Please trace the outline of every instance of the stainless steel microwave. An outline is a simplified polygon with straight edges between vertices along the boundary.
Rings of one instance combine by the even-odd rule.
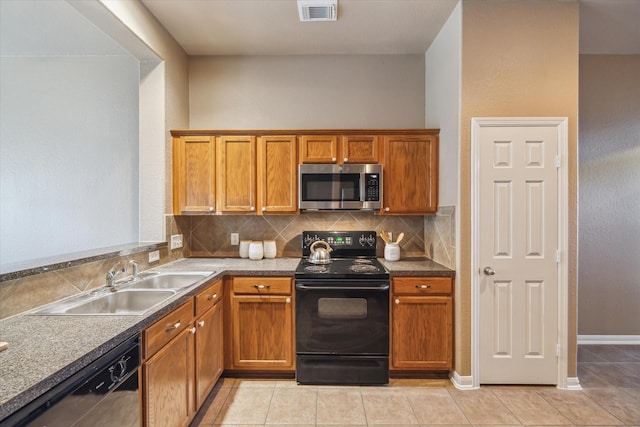
[[[299,208],[305,210],[375,210],[382,208],[382,166],[378,164],[346,164],[342,165],[326,164],[304,164],[299,166]]]

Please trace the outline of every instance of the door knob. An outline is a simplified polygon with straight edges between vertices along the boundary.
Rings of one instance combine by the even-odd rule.
[[[485,267],[483,271],[485,275],[495,275],[495,271],[492,267],[488,266],[486,267]]]

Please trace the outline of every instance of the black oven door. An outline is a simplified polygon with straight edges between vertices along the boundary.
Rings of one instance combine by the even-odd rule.
[[[306,280],[298,279],[296,283],[296,354],[353,355],[388,355],[389,349],[389,282],[384,280],[377,281],[365,280]]]

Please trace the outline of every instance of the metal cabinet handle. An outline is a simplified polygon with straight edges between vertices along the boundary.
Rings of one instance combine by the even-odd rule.
[[[427,289],[431,288],[431,285],[429,284],[425,284],[427,285],[415,285],[416,288],[421,289]]]
[[[195,334],[196,333],[196,329],[197,328],[193,327],[190,329],[190,333],[192,334]]]
[[[389,212],[390,210],[389,206],[388,208],[387,206],[384,210],[386,211],[384,212]]]
[[[181,325],[181,321],[179,320],[172,326],[170,326],[165,329],[165,332],[169,332],[173,330],[178,329]]]
[[[483,271],[485,275],[489,275],[490,276],[495,275],[496,272],[495,271],[492,267],[488,266],[486,267],[485,267]]]
[[[209,207],[209,212],[213,212],[214,210],[214,208],[213,207]]]
[[[336,162],[337,160],[337,158],[336,157],[332,157],[332,162]]]
[[[400,300],[399,299],[395,299],[394,303],[397,304],[401,303],[400,302]]]
[[[348,162],[348,158],[346,157],[344,157],[343,160],[344,162]]]
[[[289,297],[287,297],[285,301],[286,301],[287,304],[291,303],[291,298]]]
[[[253,206],[251,206],[250,209],[250,211],[255,211],[255,207]]]
[[[198,326],[203,327],[205,325],[205,321],[203,320],[202,320],[198,322]]]
[[[212,294],[214,295],[210,295],[207,297],[207,301],[210,301],[217,298],[217,293]]]
[[[262,212],[266,212],[267,208],[266,210],[266,207],[263,207],[261,208]]]
[[[266,284],[267,285],[263,284],[254,284],[254,287],[257,289],[266,289],[270,288],[270,285]]]

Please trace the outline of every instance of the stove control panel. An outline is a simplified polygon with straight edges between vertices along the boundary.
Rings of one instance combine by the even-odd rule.
[[[329,244],[333,250],[331,256],[348,256],[355,252],[360,252],[365,251],[365,253],[356,253],[355,256],[375,254],[377,239],[377,233],[374,231],[306,231],[302,233],[302,245],[303,255],[308,255],[310,246],[317,240],[323,240]]]

